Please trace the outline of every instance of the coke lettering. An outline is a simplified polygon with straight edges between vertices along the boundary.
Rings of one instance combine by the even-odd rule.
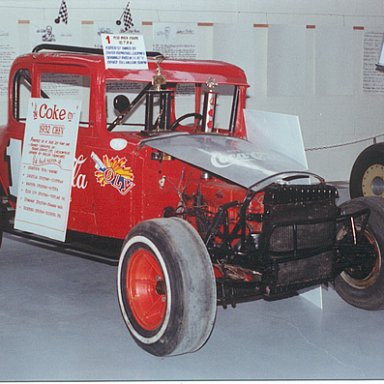
[[[75,159],[74,168],[73,178],[72,183],[72,187],[79,189],[86,189],[88,182],[86,179],[86,175],[81,173],[80,172],[82,166],[85,162],[87,159],[82,154],[77,158]]]
[[[58,108],[56,104],[52,107],[48,107],[47,104],[42,104],[39,109],[39,117],[41,118],[45,118],[51,120],[59,120],[63,121],[66,117],[67,116],[67,112],[64,108],[60,109]]]

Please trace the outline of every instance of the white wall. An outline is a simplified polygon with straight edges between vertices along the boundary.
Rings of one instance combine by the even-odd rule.
[[[198,25],[198,58],[228,60],[243,67],[247,73],[251,87],[249,92],[248,107],[257,109],[299,115],[310,168],[330,180],[348,180],[351,167],[358,153],[372,142],[375,136],[379,142],[384,139],[384,87],[381,83],[381,72],[375,80],[379,85],[377,92],[367,92],[363,90],[364,70],[364,55],[379,53],[381,46],[370,47],[367,38],[371,32],[384,33],[384,0],[160,0],[131,0],[131,10],[135,26],[145,37],[147,49],[152,49],[152,24],[158,22],[192,22]],[[32,48],[31,33],[35,25],[53,24],[62,0],[20,0],[0,1],[0,26],[16,25],[16,33],[10,38],[19,54]],[[66,0],[69,13],[69,24],[65,27],[73,32],[72,45],[85,45],[94,38],[93,23],[101,21],[115,27],[115,20],[119,18],[127,4],[127,0]],[[5,122],[6,98],[1,94],[0,99],[1,112],[0,121]]]

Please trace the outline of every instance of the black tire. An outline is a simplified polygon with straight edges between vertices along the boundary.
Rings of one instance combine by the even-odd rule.
[[[376,310],[384,308],[384,208],[384,199],[377,197],[362,197],[346,202],[340,206],[343,213],[351,213],[364,208],[370,208],[370,215],[366,230],[364,234],[364,240],[373,245],[375,249],[376,257],[369,260],[368,258],[363,268],[355,270],[348,269],[342,272],[335,280],[335,288],[337,292],[345,301],[354,306],[369,310]],[[343,237],[342,228],[340,228],[338,234],[339,241]]]
[[[357,158],[353,166],[350,177],[350,196],[353,198],[364,196],[377,196],[384,197],[384,143],[378,143],[366,148]]]
[[[178,355],[198,350],[209,338],[215,321],[217,302],[215,279],[212,264],[207,250],[201,238],[189,223],[179,218],[162,218],[142,222],[132,229],[123,245],[118,270],[118,296],[120,308],[126,324],[136,343],[151,354],[158,356]]]

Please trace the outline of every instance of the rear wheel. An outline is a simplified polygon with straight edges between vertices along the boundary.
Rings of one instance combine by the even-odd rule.
[[[384,199],[376,197],[369,197],[365,198],[358,198],[342,204],[341,207],[343,213],[351,213],[360,209],[367,208],[371,209],[368,224],[363,234],[363,243],[372,245],[374,250],[374,255],[367,255],[365,262],[358,266],[344,270],[335,280],[335,288],[339,295],[347,302],[359,308],[374,310],[384,308],[384,263],[383,259],[384,255]],[[338,240],[342,240],[343,234],[343,227],[338,231]],[[359,223],[356,224],[359,229]]]
[[[118,295],[121,311],[126,324],[137,344],[150,353],[160,356],[183,354],[197,350],[206,342],[212,330],[216,313],[216,287],[211,260],[204,244],[200,237],[190,224],[180,218],[169,218],[144,221],[136,226],[129,234],[123,246],[118,269]]]
[[[380,143],[372,145],[364,150],[357,158],[353,166],[350,177],[350,194],[352,198],[363,196],[375,196],[384,197],[384,143]]]

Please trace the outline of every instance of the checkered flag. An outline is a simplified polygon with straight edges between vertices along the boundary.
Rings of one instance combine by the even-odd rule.
[[[123,17],[124,30],[127,31],[133,27],[134,25],[130,9],[130,3],[129,1],[119,20],[116,21],[116,24],[119,25],[121,24],[121,20]]]
[[[62,21],[66,24],[68,23],[68,11],[67,6],[65,0],[62,0],[61,5],[59,10],[59,14],[57,18],[55,19],[55,23],[59,24],[61,20]]]

